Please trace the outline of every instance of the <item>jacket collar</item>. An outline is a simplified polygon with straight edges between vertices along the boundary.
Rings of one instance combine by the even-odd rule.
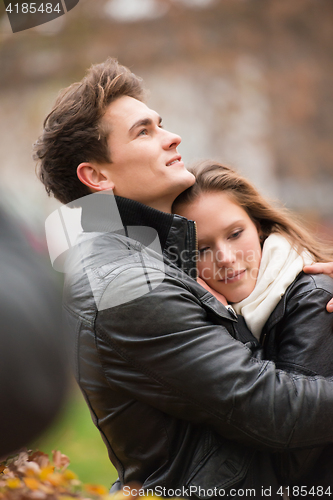
[[[178,215],[165,213],[145,205],[139,202],[125,198],[104,193],[97,194],[83,198],[81,223],[84,231],[97,232],[109,232],[120,231],[129,226],[147,226],[155,229],[158,234],[163,253],[166,258],[193,278],[197,277],[196,263],[197,257],[196,232],[195,223],[185,218]]]

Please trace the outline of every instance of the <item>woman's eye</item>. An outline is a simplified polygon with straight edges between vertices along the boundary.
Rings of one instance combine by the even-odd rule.
[[[198,249],[199,253],[199,254],[203,254],[205,252],[209,249],[208,245],[207,247],[200,248]]]
[[[229,239],[236,239],[242,234],[243,230],[241,229],[239,230],[238,230],[232,233],[229,237]]]

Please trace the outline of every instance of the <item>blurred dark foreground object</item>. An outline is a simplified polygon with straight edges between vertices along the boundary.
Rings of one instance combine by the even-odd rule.
[[[51,273],[51,269],[40,255],[33,250],[23,232],[15,222],[0,207],[0,457],[3,457],[27,444],[45,429],[52,420],[60,407],[66,393],[67,377],[65,347],[61,337],[61,303],[60,292]]]

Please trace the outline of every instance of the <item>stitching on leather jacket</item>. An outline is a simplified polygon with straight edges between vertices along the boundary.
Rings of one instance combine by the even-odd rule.
[[[180,390],[160,377],[154,372],[141,365],[134,359],[133,359],[106,334],[102,328],[96,325],[96,331],[103,337],[104,341],[108,343],[126,362],[130,364],[136,368],[142,373],[146,375],[154,380],[161,385],[170,389],[174,393],[191,402],[198,407],[202,409],[202,405],[197,401],[189,397],[188,394]],[[206,407],[203,407],[205,411],[222,419],[226,416],[218,412],[212,411]]]

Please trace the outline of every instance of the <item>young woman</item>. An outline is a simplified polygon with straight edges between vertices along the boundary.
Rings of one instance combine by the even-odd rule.
[[[333,279],[323,275],[307,275],[302,272],[304,265],[314,262],[328,262],[333,260],[333,251],[308,233],[289,211],[274,206],[262,197],[251,183],[229,168],[217,163],[206,162],[192,169],[196,177],[196,184],[178,197],[173,207],[175,213],[196,221],[198,242],[198,272],[205,285],[220,300],[226,299],[244,320],[254,336],[262,345],[265,358],[272,360],[282,369],[309,375],[333,376],[333,315],[326,312],[326,305],[333,292]],[[280,480],[285,486],[299,488],[306,485],[308,494],[312,485],[325,488],[333,486],[333,447],[275,454],[276,469]],[[297,491],[288,491],[297,496]]]

